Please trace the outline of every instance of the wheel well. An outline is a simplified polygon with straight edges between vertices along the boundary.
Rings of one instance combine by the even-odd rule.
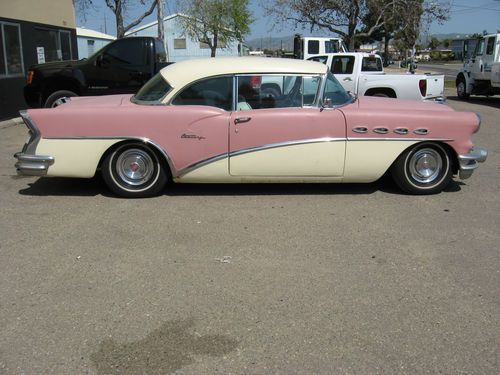
[[[389,88],[371,88],[364,93],[365,96],[373,96],[376,94],[384,94],[392,98],[397,98],[396,92],[393,89]]]
[[[44,103],[48,97],[53,93],[57,91],[64,90],[71,91],[78,95],[81,95],[81,91],[80,87],[77,82],[69,79],[58,79],[54,80],[52,79],[46,82],[43,89],[42,100]]]
[[[427,143],[436,144],[440,146],[446,151],[450,158],[451,166],[453,174],[457,174],[458,172],[459,164],[457,152],[449,145],[447,143],[436,141],[422,141],[407,147],[403,150],[393,162],[389,168],[389,170],[391,169],[396,162],[399,157],[405,152],[424,143]]]
[[[142,140],[138,139],[136,140],[129,140],[121,141],[113,145],[105,151],[101,157],[97,166],[97,170],[101,170],[103,162],[108,155],[118,148],[124,145],[129,144],[134,144],[141,143],[146,146],[150,149],[156,154],[166,171],[170,180],[172,177],[172,172],[171,167],[167,159],[166,153],[156,145],[149,142]]]

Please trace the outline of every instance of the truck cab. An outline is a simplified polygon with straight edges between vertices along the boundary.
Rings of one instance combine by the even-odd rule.
[[[462,71],[457,75],[456,84],[458,97],[465,99],[472,95],[485,95],[489,96],[497,94],[500,94],[500,78],[496,76],[500,68],[500,34],[490,34],[484,36],[479,39],[474,52],[471,58],[465,62]]]

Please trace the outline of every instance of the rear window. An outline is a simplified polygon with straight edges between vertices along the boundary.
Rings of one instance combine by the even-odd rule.
[[[143,103],[145,104],[154,102],[158,103],[171,89],[171,87],[168,83],[162,76],[159,72],[145,84],[132,99],[135,102],[139,104]]]
[[[369,56],[371,57],[364,57],[362,60],[362,69],[360,69],[364,72],[382,72],[383,70],[382,62],[380,58],[373,56]]]

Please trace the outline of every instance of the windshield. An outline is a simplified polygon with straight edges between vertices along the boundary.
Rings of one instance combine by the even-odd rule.
[[[140,104],[146,104],[154,102],[158,103],[171,89],[171,87],[168,83],[162,76],[159,72],[153,77],[140,89],[136,95],[132,98],[133,102]]]
[[[331,100],[331,106],[339,106],[351,102],[353,98],[348,94],[331,72],[328,72],[327,79],[323,96],[323,100],[325,103],[325,99]]]

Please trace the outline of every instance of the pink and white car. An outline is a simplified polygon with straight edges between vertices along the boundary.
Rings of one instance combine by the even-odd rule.
[[[456,173],[460,179],[468,178],[479,163],[486,160],[487,151],[474,146],[470,137],[480,129],[480,118],[474,113],[457,112],[445,105],[374,97],[353,97],[347,94],[325,65],[316,62],[282,59],[246,58],[221,58],[180,62],[165,68],[148,82],[135,96],[123,95],[72,98],[54,109],[33,109],[21,113],[31,136],[21,152],[16,154],[18,172],[25,175],[91,178],[100,170],[106,183],[115,194],[127,197],[145,197],[159,194],[169,181],[185,183],[313,182],[317,183],[350,182],[362,183],[376,181],[389,170],[399,188],[411,194],[433,194],[445,188]],[[267,94],[260,84],[267,80],[280,80],[284,89],[280,96]]]

